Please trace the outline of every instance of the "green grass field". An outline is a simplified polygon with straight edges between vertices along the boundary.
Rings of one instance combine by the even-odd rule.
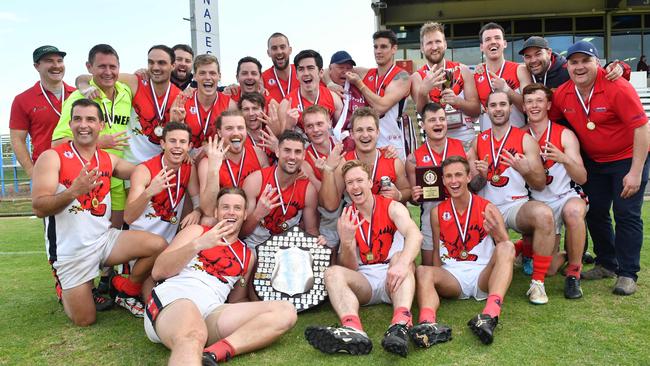
[[[638,365],[650,365],[650,314],[646,307],[650,299],[649,279],[650,249],[646,246],[643,251],[638,293],[627,298],[610,294],[614,279],[583,283],[584,298],[572,301],[563,299],[563,278],[557,276],[547,280],[547,292],[551,301],[545,306],[530,306],[525,295],[530,280],[517,270],[512,285],[504,303],[503,311],[493,345],[483,346],[466,327],[467,320],[482,309],[483,304],[472,300],[444,300],[438,314],[439,321],[449,324],[453,330],[453,341],[426,350],[411,348],[407,360],[387,353],[380,346],[381,338],[391,318],[392,310],[387,304],[361,309],[362,320],[375,348],[369,356],[325,355],[309,346],[303,337],[305,326],[312,324],[335,324],[338,320],[330,306],[325,304],[300,315],[297,325],[275,344],[264,350],[235,358],[228,364],[293,365],[387,365],[395,363],[410,365]],[[87,328],[78,328],[71,325],[57,301],[53,288],[53,280],[44,249],[41,220],[26,218],[0,218],[0,348],[0,365],[165,365],[169,352],[164,346],[150,343],[144,333],[142,320],[134,318],[121,308],[98,314],[97,324]],[[645,207],[644,218],[647,222],[650,210]],[[644,238],[648,238],[650,230],[646,228]]]

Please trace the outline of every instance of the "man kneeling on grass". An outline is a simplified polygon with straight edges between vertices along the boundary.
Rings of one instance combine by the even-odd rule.
[[[436,311],[440,304],[439,297],[466,299],[472,297],[478,300],[488,299],[484,310],[466,323],[485,345],[493,342],[493,332],[498,322],[503,298],[509,287],[512,277],[515,252],[513,243],[509,239],[502,216],[496,206],[479,196],[471,193],[468,189],[470,171],[468,161],[461,157],[453,156],[443,161],[443,183],[450,197],[432,210],[430,215],[434,248],[434,266],[419,266],[416,271],[418,300],[420,311],[418,324],[412,328],[410,334],[414,343],[421,347],[426,347],[451,339],[451,329],[447,326],[436,323]]]
[[[159,283],[152,291],[146,310],[145,331],[151,341],[163,344],[172,350],[169,365],[214,365],[218,362],[226,361],[236,355],[266,347],[294,326],[297,319],[296,309],[287,301],[248,302],[246,285],[253,269],[255,261],[253,253],[238,237],[242,225],[246,217],[246,196],[241,188],[223,188],[218,195],[215,216],[219,222],[212,228],[195,225],[187,227],[176,236],[170,245],[158,258],[151,273]]]
[[[341,320],[342,327],[309,326],[304,335],[310,344],[325,353],[345,352],[352,354],[368,354],[372,349],[372,342],[363,329],[359,316],[359,304],[369,305],[381,303],[392,303],[394,311],[391,323],[382,340],[382,346],[389,352],[406,357],[408,350],[408,330],[412,323],[410,310],[415,288],[414,261],[420,250],[422,235],[405,206],[398,201],[372,193],[373,182],[367,165],[358,160],[352,160],[345,163],[341,168],[346,190],[353,204],[345,208],[337,224],[337,229],[340,238],[339,265],[330,267],[325,271],[325,283],[332,306]]]

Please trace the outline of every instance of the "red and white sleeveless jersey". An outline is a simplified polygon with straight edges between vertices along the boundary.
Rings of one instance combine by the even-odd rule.
[[[404,98],[389,109],[384,115],[380,116],[380,122],[379,137],[377,143],[377,147],[382,147],[390,145],[394,145],[399,150],[404,151],[404,134],[402,128],[398,123],[398,119],[402,114],[405,103],[403,103]],[[363,83],[372,91],[379,96],[383,97],[388,86],[400,72],[405,70],[394,64],[385,75],[379,77],[377,68],[370,69],[364,78]]]
[[[155,134],[156,126],[164,127],[169,120],[169,115],[172,104],[180,92],[180,89],[171,83],[169,83],[169,89],[167,93],[160,96],[155,95],[150,82],[138,76],[138,87],[133,99],[132,104],[131,127],[127,130],[130,137],[129,142],[130,148],[125,154],[126,159],[134,164],[138,164],[151,158],[157,155],[161,152],[160,143],[160,137]]]
[[[500,140],[492,139],[491,133],[492,129],[480,133],[477,138],[477,158],[482,160],[488,155],[488,169],[487,182],[484,188],[479,192],[481,196],[498,206],[528,197],[528,192],[524,178],[513,168],[505,165],[499,155],[503,151],[507,151],[514,155],[518,153],[523,155],[523,139],[526,133],[522,130],[515,127],[511,127],[509,132]],[[495,168],[494,156],[498,162]],[[503,146],[501,152],[499,149],[503,141]]]
[[[307,188],[309,184],[309,180],[305,178],[295,180],[293,185],[283,189],[281,194],[287,213],[283,213],[282,205],[275,208],[263,219],[265,228],[272,234],[278,234],[284,232],[282,225],[285,221],[289,224],[289,228],[298,223],[302,215],[302,211],[305,206],[305,199]],[[274,189],[278,189],[275,180],[275,172],[278,166],[269,166],[261,170],[262,178],[262,183],[261,188],[256,198],[257,200],[264,191],[268,183]],[[293,223],[294,218],[299,220]]]
[[[563,164],[548,159],[542,162],[546,173],[546,185],[543,191],[538,191],[531,188],[530,192],[533,199],[544,202],[548,202],[556,200],[561,196],[573,190],[571,186],[571,179],[566,170]],[[561,138],[565,127],[549,121],[547,128],[540,136],[535,136],[531,130],[527,131],[537,139],[540,147],[540,151],[545,151],[546,141],[549,141],[561,151],[564,152]]]
[[[397,231],[396,226],[390,217],[389,212],[389,207],[393,200],[379,195],[373,195],[374,201],[374,206],[371,220],[367,220],[355,231],[355,240],[357,245],[359,256],[359,265],[364,265],[382,263],[388,263],[394,254],[403,249],[403,237]],[[358,210],[359,214],[358,220],[363,220],[363,216]],[[400,243],[394,243],[395,237],[399,237]],[[353,210],[357,210],[356,205],[352,204]]]
[[[447,137],[447,147],[446,152],[438,153],[433,149],[429,150],[426,142],[419,147],[414,152],[417,167],[440,166],[442,162],[446,157],[455,156],[459,156],[467,158],[462,142],[457,139]]]
[[[492,91],[491,83],[491,76],[488,75],[487,65],[484,63],[477,66],[477,70],[474,75],[477,90],[480,102],[484,111],[487,106],[487,100],[489,95]],[[504,79],[510,88],[520,94],[520,81],[517,74],[518,63],[505,60],[502,70],[488,70]],[[525,118],[522,112],[516,106],[511,105],[510,124],[516,127],[523,127],[525,124]],[[487,112],[483,112],[480,118],[481,130],[484,131],[492,127]]]
[[[113,168],[110,155],[102,150],[97,149],[94,156],[89,162],[82,158],[74,146],[73,142],[68,142],[52,148],[58,155],[60,162],[60,167],[58,183],[56,194],[63,192],[71,186],[74,180],[78,177],[83,165],[89,163],[88,170],[98,168],[101,176],[97,179],[102,182],[90,192],[77,197],[59,212],[45,218],[45,240],[49,261],[62,261],[86,255],[94,251],[99,242],[110,227],[111,207],[110,184]]]
[[[240,239],[228,245],[215,245],[214,247],[200,251],[181,271],[177,276],[171,278],[170,281],[177,277],[195,278],[206,284],[210,287],[225,301],[238,280],[244,276],[248,270],[250,258],[253,253]],[[210,227],[203,227],[204,233],[210,230]]]
[[[304,130],[302,118],[302,111],[315,104],[323,107],[328,110],[330,119],[334,121],[335,106],[331,91],[325,86],[319,83],[319,89],[317,98],[313,103],[305,98],[300,92],[300,88],[295,89],[286,97],[291,101],[290,108],[292,109],[297,108],[300,114],[297,125],[301,130]]]
[[[195,92],[185,103],[185,110],[186,114],[185,121],[192,131],[192,135],[191,139],[194,149],[201,147],[204,142],[207,142],[208,137],[213,137],[216,133],[216,121],[223,111],[228,110],[230,97],[220,92],[217,92],[217,97],[211,108],[207,110],[198,102],[198,92]]]
[[[322,173],[320,169],[316,168],[314,159],[312,159],[312,155],[317,159],[322,158],[326,160],[330,152],[335,144],[334,138],[330,137],[330,147],[328,153],[321,153],[317,151],[314,145],[310,143],[307,147],[306,152],[305,159],[304,161],[308,163],[311,167],[314,172],[315,177],[320,181],[322,180]]]
[[[241,160],[236,162],[229,159],[226,159],[222,162],[219,173],[220,188],[241,187],[245,178],[253,172],[261,169],[261,165],[258,159],[254,146],[250,143],[244,142]],[[249,137],[245,140],[248,141]]]
[[[440,257],[443,263],[447,265],[451,265],[461,262],[472,262],[479,265],[485,265],[489,262],[494,250],[494,243],[487,231],[483,226],[484,219],[483,214],[489,201],[472,193],[471,205],[460,215],[454,213],[454,208],[450,197],[438,205],[438,215],[440,238]]]
[[[395,158],[386,158],[381,150],[377,148],[377,156],[376,164],[372,167],[368,167],[372,169],[372,180],[373,182],[372,193],[378,195],[381,188],[381,176],[388,176],[395,185],[397,178],[395,170]],[[353,160],[359,160],[355,151],[349,151],[344,156],[345,161]]]
[[[263,72],[262,76],[264,83],[264,88],[269,92],[269,96],[279,103],[289,95],[294,90],[300,86],[297,78],[295,65],[291,64],[290,67],[290,80],[284,80],[276,76],[275,70],[273,66]]]
[[[150,199],[143,213],[130,226],[131,229],[151,232],[161,236],[166,239],[169,244],[174,237],[180,224],[182,212],[191,175],[192,167],[191,163],[182,163],[170,182],[175,185],[168,189],[163,190]],[[148,170],[152,180],[163,168],[163,155],[161,154],[142,163]]]

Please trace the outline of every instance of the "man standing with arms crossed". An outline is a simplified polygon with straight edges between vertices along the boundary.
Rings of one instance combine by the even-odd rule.
[[[46,45],[38,48],[33,52],[34,67],[39,74],[40,80],[30,88],[15,97],[12,106],[9,124],[12,148],[18,161],[30,178],[32,175],[33,165],[41,153],[50,148],[52,134],[60,116],[63,103],[75,89],[65,83],[63,79],[65,72],[64,58],[66,53],[53,46]],[[31,158],[26,142],[28,133],[31,139],[33,150]]]
[[[567,53],[567,69],[571,80],[564,84],[554,93],[553,102],[549,115],[551,119],[565,118],[575,132],[581,144],[587,174],[587,182],[583,187],[590,198],[590,207],[586,217],[596,256],[596,267],[582,274],[582,279],[598,279],[618,276],[613,292],[619,295],[630,295],[636,292],[641,248],[643,241],[643,223],[641,219],[641,210],[644,192],[648,177],[647,157],[648,153],[648,120],[636,92],[629,82],[619,79],[615,81],[606,80],[605,71],[599,67],[598,51],[590,42],[580,41],[570,47]],[[611,226],[610,209],[613,209],[616,229]]]

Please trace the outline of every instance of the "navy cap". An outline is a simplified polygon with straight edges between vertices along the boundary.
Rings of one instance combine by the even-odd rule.
[[[66,52],[61,51],[56,47],[49,45],[47,45],[39,47],[33,51],[33,62],[36,63],[44,56],[48,54],[56,54],[62,57],[66,57]]]
[[[350,54],[345,51],[338,51],[332,55],[330,62],[330,64],[339,64],[350,63],[354,66],[356,66],[355,62],[352,58]]]
[[[593,44],[587,41],[579,41],[572,45],[567,51],[566,59],[569,59],[573,54],[577,53],[581,53],[598,58],[599,58],[597,49]]]

